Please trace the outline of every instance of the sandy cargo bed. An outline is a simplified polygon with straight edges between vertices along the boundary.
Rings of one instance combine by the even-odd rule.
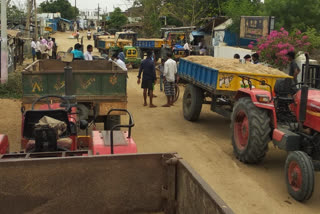
[[[259,64],[253,64],[249,63],[245,64],[240,63],[238,59],[233,59],[217,58],[209,56],[190,56],[185,58],[183,58],[189,61],[203,65],[218,70],[224,71],[243,72],[259,74],[265,74],[281,76],[289,76],[285,73],[277,69],[276,69]]]

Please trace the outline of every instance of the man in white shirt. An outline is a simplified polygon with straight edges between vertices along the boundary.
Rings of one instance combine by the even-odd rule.
[[[184,47],[183,47],[185,51],[187,56],[189,56],[190,52],[191,51],[190,46],[188,42],[187,41],[184,45]]]
[[[163,107],[168,107],[173,106],[174,101],[175,89],[175,76],[177,72],[177,67],[176,60],[175,62],[172,58],[172,53],[169,52],[167,55],[168,59],[165,63],[164,66],[164,70],[163,74],[164,78],[164,87],[165,93],[167,97],[167,104],[163,105]]]
[[[113,54],[112,58],[119,67],[120,67],[125,71],[129,70],[126,68],[126,64],[119,58],[117,53],[116,53],[114,54]]]
[[[87,52],[84,53],[84,59],[88,61],[92,61],[93,59],[92,55],[93,47],[92,45],[88,45],[87,48]]]
[[[32,51],[33,63],[35,60],[36,54],[36,50],[37,46],[34,38],[33,37],[31,44]]]

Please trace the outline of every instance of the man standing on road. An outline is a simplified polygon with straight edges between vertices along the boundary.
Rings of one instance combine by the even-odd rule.
[[[36,56],[36,52],[37,46],[35,40],[35,38],[33,38],[31,44],[32,51],[33,63],[35,60]]]
[[[87,48],[87,52],[85,52],[84,57],[84,59],[88,61],[92,61],[93,59],[92,54],[91,54],[93,50],[93,46],[92,45],[88,45]]]
[[[177,72],[177,67],[176,60],[175,62],[172,58],[172,53],[168,53],[167,56],[168,56],[168,60],[165,62],[164,67],[164,74],[163,72],[164,78],[164,87],[165,93],[167,97],[167,104],[163,105],[163,107],[168,107],[173,106],[174,101],[175,89],[175,76]]]
[[[140,84],[140,82],[142,71],[143,73],[143,75],[141,87],[143,89],[144,105],[145,106],[147,106],[147,93],[149,89],[150,104],[150,108],[152,108],[157,107],[152,103],[153,97],[153,85],[156,81],[156,77],[155,66],[154,62],[152,59],[152,52],[150,51],[147,52],[147,57],[146,59],[142,61],[139,72],[138,79],[137,83]]]

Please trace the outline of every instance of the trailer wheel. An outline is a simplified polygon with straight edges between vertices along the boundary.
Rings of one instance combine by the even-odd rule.
[[[305,152],[299,151],[293,151],[295,152],[290,152],[287,158],[285,165],[285,178],[289,194],[296,200],[302,202],[308,200],[312,196],[314,188],[314,167],[311,159]]]
[[[202,108],[203,98],[203,93],[201,89],[191,84],[188,84],[186,87],[183,98],[183,110],[184,118],[189,121],[194,121],[198,120]]]
[[[231,118],[232,142],[233,147],[235,156],[241,161],[245,163],[257,163],[263,160],[265,156],[268,149],[268,144],[271,139],[270,138],[271,129],[270,126],[270,118],[267,111],[263,109],[259,109],[254,105],[249,97],[245,97],[239,99],[234,106],[233,111]]]
[[[104,119],[104,130],[111,130],[112,127],[116,125],[119,125],[121,123],[121,119],[120,115],[108,115],[110,116],[105,116]],[[113,129],[116,130],[120,130],[120,128],[115,128],[117,129]]]

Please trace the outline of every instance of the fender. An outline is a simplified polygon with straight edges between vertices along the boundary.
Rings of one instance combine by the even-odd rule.
[[[9,152],[9,141],[7,135],[4,135],[0,134],[0,154],[5,154]]]
[[[250,90],[249,88],[242,88],[238,90],[235,96],[235,100],[237,101],[239,99],[243,97],[250,97],[253,103],[256,107],[268,110],[272,115],[272,122],[274,126],[274,128],[277,128],[277,121],[275,109],[273,100],[267,103],[263,102],[259,102],[257,98],[257,95],[263,95],[269,97],[269,100],[273,99],[272,98],[270,92],[265,90],[260,89],[256,89],[254,88]]]

